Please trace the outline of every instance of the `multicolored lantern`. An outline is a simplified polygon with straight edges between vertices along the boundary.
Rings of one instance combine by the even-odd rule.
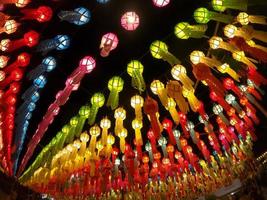
[[[127,68],[127,72],[132,78],[132,87],[133,87],[140,91],[138,92],[143,92],[146,88],[145,82],[142,74],[143,74],[144,67],[143,66],[140,61],[134,60],[129,63],[128,62]]]
[[[113,33],[108,33],[104,35],[103,35],[101,40],[100,47],[101,50],[100,55],[103,57],[107,57],[110,53],[110,51],[114,50],[118,45],[119,41],[117,36]]]

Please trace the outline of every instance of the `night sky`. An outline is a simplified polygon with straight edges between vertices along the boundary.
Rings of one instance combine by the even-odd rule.
[[[92,15],[91,21],[86,25],[79,27],[60,20],[56,15],[49,23],[41,26],[37,23],[31,23],[27,25],[33,29],[42,32],[41,40],[51,38],[58,34],[68,34],[71,38],[71,47],[67,50],[60,52],[53,51],[47,54],[55,57],[58,62],[57,68],[53,72],[49,73],[47,86],[41,91],[41,97],[37,104],[37,108],[33,113],[24,149],[21,155],[23,155],[28,142],[35,131],[38,125],[50,104],[54,101],[56,93],[60,90],[64,88],[66,78],[78,65],[80,59],[89,54],[96,59],[97,64],[95,70],[84,78],[78,91],[73,92],[68,102],[61,108],[60,113],[55,119],[38,146],[32,159],[30,164],[40,151],[56,134],[78,111],[81,106],[89,102],[92,95],[96,92],[103,92],[107,98],[109,92],[107,88],[107,83],[110,78],[115,75],[121,76],[125,80],[124,88],[120,96],[120,105],[126,108],[128,116],[124,126],[128,128],[128,136],[127,141],[133,144],[133,131],[131,127],[131,122],[134,117],[134,111],[130,106],[130,97],[138,92],[131,87],[131,80],[126,71],[127,64],[130,60],[135,59],[141,61],[144,66],[144,76],[148,87],[153,79],[159,79],[164,83],[171,78],[170,70],[171,66],[167,63],[161,60],[157,60],[150,55],[149,48],[150,44],[155,40],[163,40],[169,47],[169,51],[179,58],[187,69],[189,76],[195,81],[191,72],[192,68],[189,59],[190,52],[196,49],[208,52],[208,47],[207,38],[199,39],[179,40],[173,33],[174,27],[178,22],[185,21],[194,24],[194,20],[192,16],[195,9],[201,6],[205,6],[210,8],[209,1],[199,0],[172,0],[170,4],[164,8],[158,8],[152,5],[152,0],[112,0],[107,4],[99,4],[94,0],[50,1],[38,1],[32,4],[33,7],[43,4],[50,5],[54,8],[54,12],[57,13],[61,10],[72,10],[78,7],[83,6],[89,9]],[[119,40],[118,48],[111,52],[109,57],[103,59],[99,54],[99,48],[101,37],[108,32],[117,33]],[[120,18],[126,11],[134,11],[140,16],[140,25],[136,31],[130,32],[123,29],[120,24]],[[212,103],[208,98],[209,90],[200,84],[196,91],[196,95],[205,102],[205,108],[210,115]],[[267,132],[266,119],[260,114],[262,122],[257,131],[260,139],[256,152],[262,151],[266,145],[266,140],[262,136]],[[106,114],[111,120],[113,117],[113,113],[110,108],[101,107],[96,123]],[[32,69],[40,63],[43,55],[37,54],[32,51],[34,55],[30,66],[28,70]],[[215,23],[210,21],[207,33],[208,37],[212,36],[215,28]],[[25,79],[23,82],[22,93],[33,83]],[[188,116],[191,121],[197,123],[197,115],[191,112]],[[170,117],[160,104],[161,112],[161,121],[165,116]],[[149,95],[158,100],[149,89],[142,96]],[[145,126],[143,135],[145,135],[148,126]],[[261,11],[257,7],[257,14]],[[203,130],[203,126],[197,129]],[[221,31],[217,34],[222,36]],[[201,139],[205,140],[206,135]]]

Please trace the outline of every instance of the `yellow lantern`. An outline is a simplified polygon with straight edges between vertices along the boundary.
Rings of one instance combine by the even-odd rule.
[[[96,145],[97,153],[97,157],[99,157],[100,153],[103,149],[104,147],[101,141],[97,141]]]
[[[151,84],[150,87],[152,92],[156,95],[158,95],[161,102],[164,107],[167,107],[168,101],[168,97],[167,92],[163,83],[158,80],[154,80]]]
[[[108,130],[111,126],[111,121],[106,117],[104,118],[100,121],[100,126],[102,129],[101,142],[104,147],[105,147],[107,142]]]
[[[119,91],[120,93],[123,89],[124,83],[123,79],[118,76],[115,76],[111,78],[108,83],[108,89],[110,90],[110,94],[107,101],[107,106],[110,106],[112,110],[118,107],[119,101]]]
[[[137,146],[139,146],[143,145],[143,141],[142,137],[141,130],[143,126],[143,125],[142,121],[137,120],[139,119],[134,119],[132,122],[132,127],[135,131],[135,141]]]
[[[7,20],[4,25],[4,27],[0,28],[0,34],[6,32],[4,33],[11,34],[13,33],[16,32],[18,25],[18,23],[14,20]]]
[[[115,130],[114,130],[116,135],[118,135],[119,131],[120,133],[121,131],[124,127],[123,126],[123,121],[126,117],[126,113],[125,109],[124,109],[121,107],[120,107],[116,109],[114,113],[114,118],[116,119],[115,124]]]
[[[141,95],[136,95],[132,97],[131,98],[131,105],[135,110],[135,115],[136,119],[139,119],[137,120],[142,121],[142,108],[144,104],[144,100],[143,97],[139,96]]]
[[[92,107],[91,105],[90,115],[88,119],[88,123],[89,125],[93,125],[95,122],[96,117],[99,109],[100,108],[104,105],[105,101],[105,96],[101,93],[96,93],[91,97],[91,101]]]
[[[236,18],[237,22],[238,22],[242,25],[248,25],[249,23],[253,23],[258,24],[267,25],[267,18],[266,16],[254,15],[248,15],[248,14],[244,12],[240,12]]]
[[[187,90],[194,90],[193,86],[194,84],[194,83],[186,74],[186,70],[184,66],[180,65],[176,65],[172,68],[171,73],[174,79],[180,81]]]
[[[120,149],[123,154],[125,150],[125,138],[127,137],[128,133],[127,129],[123,128],[118,134],[118,136],[120,139]]]
[[[95,153],[96,140],[98,136],[99,136],[101,131],[98,125],[95,125],[91,127],[89,133],[90,131],[91,139],[89,145],[89,150],[93,156]]]
[[[173,98],[168,98],[167,110],[168,110],[172,118],[176,125],[178,125],[180,120],[180,118],[178,114],[178,111],[176,109],[176,104]]]
[[[233,53],[233,52],[238,50],[235,46],[231,44],[224,41],[223,40],[222,38],[217,36],[214,36],[210,38],[209,43],[210,47],[213,49],[223,49],[225,50]]]
[[[183,90],[182,92],[184,97],[188,99],[189,104],[192,111],[197,112],[197,111],[201,104],[200,102],[194,94],[194,90],[188,90],[184,87],[183,86]]]
[[[240,77],[234,70],[230,68],[229,64],[225,63],[221,65],[216,68],[222,73],[226,73],[232,77],[234,79],[239,82]]]
[[[108,157],[109,158],[111,154],[112,150],[112,146],[115,142],[115,139],[113,135],[109,134],[107,137],[107,143],[106,150],[105,154],[106,152],[106,157]]]
[[[254,64],[246,57],[244,52],[242,51],[235,51],[232,55],[234,59],[245,64],[249,67],[253,67],[253,68],[257,69],[256,65]]]
[[[85,132],[80,135],[81,145],[79,152],[81,156],[82,154],[82,157],[85,153],[86,147],[86,145],[89,140],[89,135]]]
[[[127,72],[132,78],[132,87],[133,87],[140,91],[138,92],[142,92],[144,91],[146,87],[144,79],[142,74],[144,69],[144,66],[138,60],[134,60],[129,63],[128,62],[127,68]]]

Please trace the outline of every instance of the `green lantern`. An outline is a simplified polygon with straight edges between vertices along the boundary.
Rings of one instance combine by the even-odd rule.
[[[229,8],[232,9],[240,10],[242,11],[246,11],[247,9],[248,4],[248,0],[212,0],[212,5],[213,9],[217,11],[222,12]]]
[[[175,27],[174,33],[178,38],[183,39],[187,39],[191,37],[192,38],[202,38],[204,35],[208,27],[208,26],[203,24],[201,25],[190,25],[189,23],[185,22],[179,22]]]
[[[219,22],[226,23],[228,24],[233,22],[234,21],[234,17],[229,15],[219,13],[211,11],[203,7],[196,9],[194,13],[194,18],[197,23],[205,24],[209,22],[211,20],[217,21]]]
[[[118,76],[115,76],[111,78],[108,83],[108,88],[110,91],[109,97],[108,98],[107,103],[106,105],[111,107],[112,110],[116,109],[118,107],[119,101],[119,91],[120,93],[123,89],[124,83],[123,79]]]
[[[180,62],[181,61],[169,52],[168,51],[168,47],[164,42],[157,40],[150,45],[150,49],[151,55],[155,58],[159,59],[163,59],[163,60],[168,62],[171,66],[182,63]]]
[[[88,120],[88,124],[91,125],[92,125],[96,122],[95,121],[99,108],[103,106],[105,102],[105,96],[101,93],[95,93],[91,98],[91,102],[92,106],[90,111],[90,115]]]
[[[127,72],[132,78],[132,87],[133,87],[140,91],[138,92],[142,92],[144,91],[146,86],[145,87],[145,82],[142,74],[144,69],[144,66],[137,60],[132,60],[132,61],[128,63],[127,68]]]
[[[79,137],[81,132],[82,132],[82,130],[84,126],[84,124],[87,118],[89,117],[90,113],[90,107],[88,106],[82,106],[79,111],[79,117],[78,122],[76,127],[75,132],[76,137]]]

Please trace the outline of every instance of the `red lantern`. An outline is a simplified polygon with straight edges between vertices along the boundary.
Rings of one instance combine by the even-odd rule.
[[[38,20],[36,21],[43,23],[41,22],[46,22],[50,20],[51,20],[52,16],[53,16],[53,12],[51,8],[47,6],[41,6],[36,9],[22,9],[21,12],[25,15],[22,18],[22,20]]]
[[[31,56],[29,55],[31,54],[25,53],[21,53],[17,58],[17,60],[15,62],[4,68],[4,72],[7,74],[11,73],[14,70],[19,67],[25,67],[29,65]]]
[[[4,79],[6,80],[1,81],[0,84],[0,89],[3,89],[12,82],[14,81],[18,81],[21,80],[21,79],[23,75],[23,74],[22,70],[18,69],[14,69],[16,70],[13,70],[7,78]]]

